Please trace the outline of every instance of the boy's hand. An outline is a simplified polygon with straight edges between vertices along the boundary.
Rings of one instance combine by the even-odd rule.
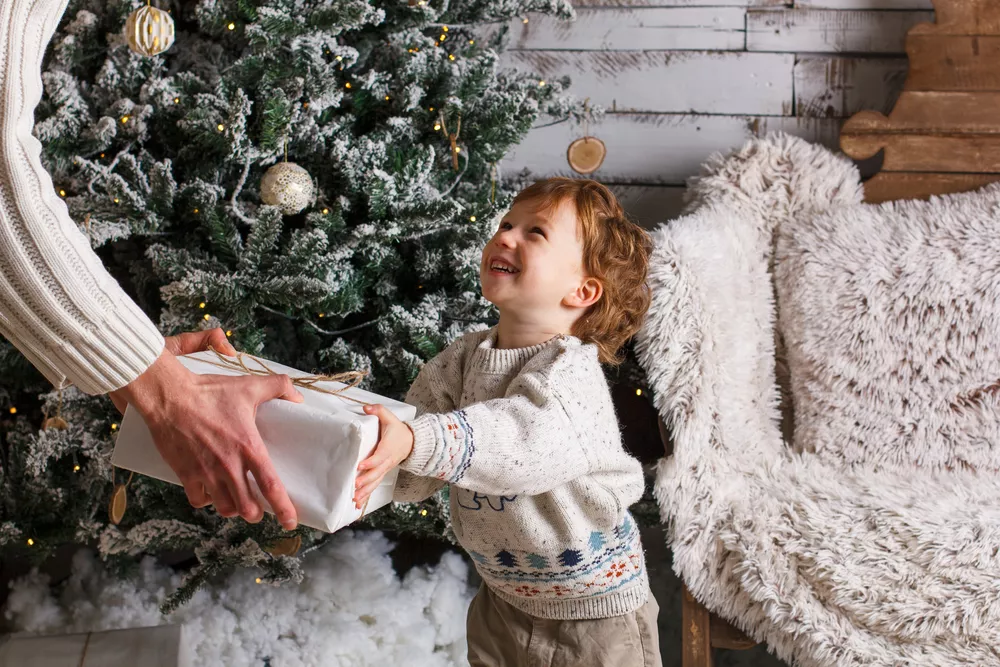
[[[402,422],[389,410],[381,405],[368,405],[364,407],[366,413],[377,416],[380,423],[380,438],[374,453],[359,464],[354,499],[357,508],[361,509],[387,473],[409,456],[413,448],[414,435],[410,428]]]

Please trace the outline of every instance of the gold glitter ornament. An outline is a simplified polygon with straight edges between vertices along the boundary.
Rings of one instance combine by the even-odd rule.
[[[312,179],[307,170],[294,163],[288,161],[277,163],[266,171],[261,181],[260,188],[261,200],[268,205],[277,206],[284,215],[292,215],[301,212],[314,201],[314,187]]]
[[[174,21],[167,12],[148,5],[132,12],[126,21],[124,33],[130,49],[137,54],[149,57],[157,55],[166,51],[172,46],[175,36]]]

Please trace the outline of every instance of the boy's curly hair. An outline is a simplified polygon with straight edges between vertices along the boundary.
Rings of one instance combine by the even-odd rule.
[[[600,281],[604,293],[574,325],[572,334],[583,341],[597,345],[601,363],[617,364],[622,361],[620,350],[639,329],[652,300],[646,283],[649,256],[653,247],[648,233],[629,219],[615,196],[606,186],[590,179],[550,178],[535,183],[519,193],[513,202],[535,200],[541,210],[547,210],[569,199],[575,204],[584,246],[583,263],[585,274]]]

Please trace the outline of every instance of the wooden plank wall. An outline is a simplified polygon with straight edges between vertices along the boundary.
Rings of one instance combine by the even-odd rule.
[[[904,82],[907,64],[904,49],[905,33],[916,23],[934,20],[930,0],[576,0],[577,21],[565,22],[534,15],[510,22],[510,44],[503,64],[552,78],[570,76],[572,93],[608,110],[603,121],[591,124],[590,133],[604,140],[609,152],[595,178],[614,186],[632,215],[648,227],[676,216],[680,210],[684,182],[711,153],[737,147],[753,136],[779,129],[837,149],[839,128],[845,119],[863,108],[889,112]],[[502,165],[504,176],[528,169],[533,176],[574,175],[565,158],[566,147],[584,131],[580,125],[566,123],[536,128]]]

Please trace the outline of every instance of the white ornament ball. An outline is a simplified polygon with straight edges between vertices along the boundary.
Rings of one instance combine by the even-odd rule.
[[[155,56],[169,49],[174,42],[175,32],[173,19],[168,13],[154,7],[148,6],[135,10],[128,18],[125,25],[125,36],[131,50],[138,54],[146,56]]]
[[[262,200],[265,204],[279,207],[284,216],[298,213],[314,202],[314,187],[312,179],[307,170],[294,163],[288,162],[281,162],[273,166],[266,171],[261,181],[260,190]]]

